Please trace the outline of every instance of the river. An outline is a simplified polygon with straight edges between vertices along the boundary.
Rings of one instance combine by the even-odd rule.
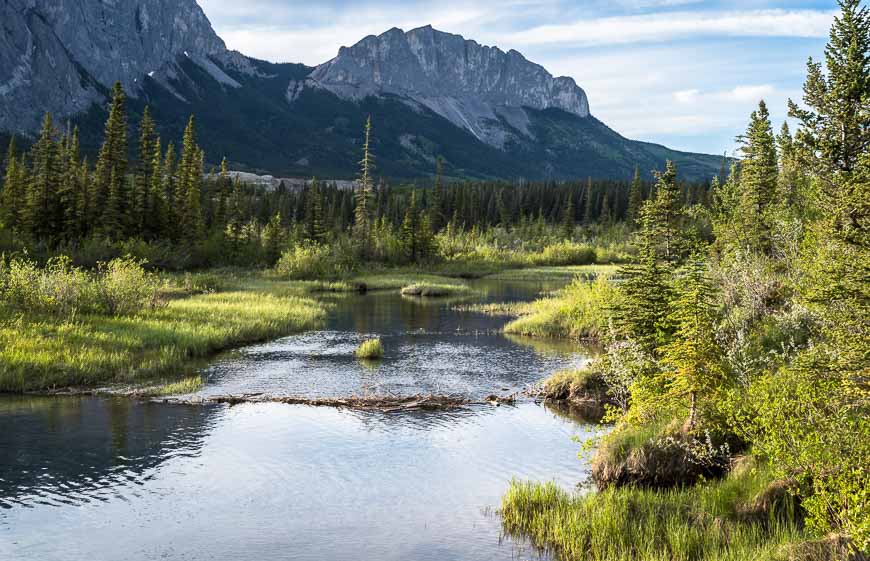
[[[512,478],[556,481],[568,490],[588,474],[572,436],[587,437],[595,427],[559,411],[524,399],[513,406],[478,405],[452,411],[381,413],[269,403],[229,406],[150,403],[120,398],[0,397],[0,559],[45,561],[186,560],[491,560],[538,559],[544,554],[502,536],[497,507]],[[476,281],[474,295],[461,301],[427,301],[385,292],[331,298],[333,305],[325,329],[246,348],[217,358],[202,370],[206,383],[201,395],[252,393],[307,396],[450,394],[477,400],[491,394],[506,395],[525,388],[555,370],[580,364],[586,356],[576,345],[550,344],[506,337],[499,332],[506,319],[454,309],[460,303],[528,300],[556,286],[541,283]],[[362,364],[351,356],[355,346],[367,336],[381,336],[387,354],[380,363]]]

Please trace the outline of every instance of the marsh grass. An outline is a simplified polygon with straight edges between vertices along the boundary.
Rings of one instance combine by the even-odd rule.
[[[355,351],[355,355],[358,359],[367,360],[375,360],[383,358],[384,354],[384,349],[380,337],[363,341]]]
[[[605,381],[598,372],[589,368],[558,371],[546,379],[543,384],[543,398],[559,401],[592,401],[603,402],[607,400],[607,389]]]
[[[405,286],[401,290],[402,296],[409,296],[429,298],[438,298],[466,294],[471,291],[468,286],[463,284],[451,283],[419,282]]]
[[[594,280],[601,276],[614,277],[618,269],[617,265],[581,265],[577,266],[545,266],[505,270],[489,275],[486,279],[510,281],[534,281],[538,282],[555,281],[571,281],[577,279]]]
[[[531,313],[507,324],[504,329],[505,333],[539,337],[586,339],[598,339],[606,332],[608,321],[607,309],[615,294],[615,289],[608,276],[603,274],[593,281],[589,281],[579,278],[553,296],[537,300],[531,305]]]
[[[318,326],[325,317],[325,305],[314,300],[294,295],[300,289],[260,279],[251,281],[245,289],[205,294],[172,300],[164,307],[143,311],[133,316],[80,315],[73,319],[63,319],[40,313],[13,313],[9,308],[0,312],[0,339],[0,391],[17,392],[71,386],[89,386],[110,382],[129,382],[181,371],[193,360],[210,356],[220,351],[249,343],[262,341]]]
[[[555,552],[565,559],[607,561],[740,561],[751,559],[775,559],[791,544],[805,541],[808,537],[802,527],[798,507],[790,495],[768,505],[766,510],[754,509],[771,484],[772,476],[764,465],[754,465],[735,471],[724,479],[691,487],[660,490],[631,487],[610,489],[583,494],[566,492],[553,483],[513,482],[502,501],[501,514],[505,533],[528,538],[538,547]]]
[[[165,396],[182,395],[194,393],[198,391],[203,387],[204,383],[203,379],[201,375],[195,375],[173,382],[169,382],[156,387],[151,390],[147,391],[147,395],[160,396]]]
[[[506,303],[484,303],[457,305],[453,306],[451,309],[458,312],[473,313],[478,313],[494,317],[511,317],[516,318],[533,312],[530,302],[508,302]]]

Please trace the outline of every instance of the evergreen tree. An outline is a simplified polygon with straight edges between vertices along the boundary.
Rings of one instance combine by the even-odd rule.
[[[443,174],[443,157],[437,157],[435,181],[429,208],[429,218],[432,228],[437,231],[442,227],[444,219],[443,211],[444,199]]]
[[[186,241],[192,241],[201,238],[204,227],[201,203],[201,190],[204,155],[196,143],[195,120],[191,115],[183,136],[182,153],[178,169],[178,182],[176,190],[176,201],[180,214],[179,218],[180,234]]]
[[[407,258],[411,262],[416,262],[420,256],[419,232],[420,234],[420,214],[417,205],[416,189],[411,194],[410,203],[406,210],[405,215],[400,232],[400,240],[405,250]]]
[[[112,101],[105,127],[105,137],[97,161],[91,197],[92,202],[91,209],[93,213],[89,218],[89,222],[94,225],[99,232],[111,239],[116,239],[122,235],[127,219],[122,202],[128,199],[123,192],[128,162],[127,135],[126,96],[120,82],[116,82],[113,91]],[[113,198],[110,205],[109,197]]]
[[[0,224],[14,230],[20,229],[27,188],[26,166],[23,161],[18,159],[15,136],[10,141],[4,165],[5,169],[5,176],[2,188],[0,192]]]
[[[662,348],[662,361],[667,368],[666,374],[668,378],[667,391],[669,396],[678,399],[689,398],[686,428],[690,432],[696,428],[698,403],[710,402],[722,383],[725,376],[722,363],[723,351],[716,341],[715,291],[706,275],[706,264],[701,257],[694,257],[680,280],[669,321],[675,328],[672,342]]]
[[[323,196],[316,178],[313,178],[307,193],[306,201],[304,222],[305,226],[305,235],[308,240],[318,243],[322,243],[326,241],[327,235],[327,231],[324,220],[323,203]]]
[[[573,197],[569,193],[566,199],[565,206],[563,210],[562,222],[561,226],[562,232],[562,237],[568,240],[572,240],[573,238],[575,227],[575,210],[573,201]]]
[[[61,226],[62,216],[57,191],[60,180],[60,147],[56,139],[57,133],[50,114],[46,114],[39,137],[31,151],[31,170],[22,219],[24,226],[35,239],[55,240]]]
[[[643,202],[643,198],[642,185],[639,167],[636,165],[634,176],[630,186],[628,207],[627,212],[627,218],[631,224],[636,226],[641,206]]]
[[[374,158],[371,149],[371,138],[372,124],[371,115],[366,120],[363,149],[363,157],[360,163],[360,173],[356,196],[356,205],[354,211],[354,233],[357,241],[362,244],[363,248],[367,247],[370,236],[370,228],[371,218],[370,201],[373,184]]]
[[[740,198],[738,214],[734,217],[740,226],[743,241],[752,250],[770,253],[771,245],[770,207],[776,195],[779,173],[776,152],[776,143],[765,101],[759,103],[758,110],[752,113],[746,134],[738,139],[741,141],[740,151],[742,155],[740,183]]]

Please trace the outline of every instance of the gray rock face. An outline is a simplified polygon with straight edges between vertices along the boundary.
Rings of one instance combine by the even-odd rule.
[[[1,0],[0,9],[0,129],[27,132],[37,128],[43,112],[49,111],[59,118],[85,111],[92,103],[104,101],[99,86],[108,88],[119,79],[131,95],[136,96],[139,82],[147,76],[157,79],[171,72],[179,56],[189,56],[222,83],[233,87],[238,86],[211,59],[242,68],[247,60],[228,51],[195,0]]]
[[[558,108],[585,118],[590,113],[586,94],[570,77],[554,77],[541,66],[527,60],[517,51],[504,52],[497,48],[485,46],[459,36],[438,31],[427,26],[407,32],[394,28],[379,36],[368,36],[352,47],[342,47],[336,58],[317,67],[308,78],[307,85],[324,88],[343,98],[357,99],[371,95],[391,94],[403,97],[444,117],[491,145],[500,146],[514,133],[530,135],[524,107],[536,109]],[[291,102],[298,93],[299,84],[292,84],[287,97]]]

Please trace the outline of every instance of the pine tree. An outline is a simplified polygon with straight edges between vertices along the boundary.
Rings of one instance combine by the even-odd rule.
[[[661,214],[655,207],[655,201],[647,201],[641,208],[639,220],[640,230],[636,236],[637,258],[631,263],[620,268],[619,277],[624,279],[620,286],[621,298],[618,306],[613,310],[614,326],[618,335],[638,342],[646,352],[654,354],[661,345],[667,342],[671,330],[667,320],[671,295],[670,273],[667,264],[662,261],[659,238]]]
[[[584,197],[584,212],[583,221],[584,225],[588,225],[592,223],[594,218],[593,186],[591,177],[587,179],[587,184]]]
[[[561,226],[562,230],[562,237],[568,240],[572,240],[574,235],[575,225],[575,209],[571,193],[569,192],[563,209],[562,222]]]
[[[628,207],[627,212],[627,218],[631,225],[636,226],[641,206],[643,203],[643,197],[641,177],[640,173],[639,166],[636,166],[634,176],[630,186]]]
[[[673,161],[667,161],[665,172],[656,172],[655,198],[643,206],[647,215],[643,227],[647,229],[647,235],[651,236],[654,242],[658,256],[667,263],[674,263],[679,260],[682,247],[681,231],[679,227],[683,224],[682,201],[682,194],[677,181],[677,169]]]
[[[698,403],[710,402],[724,380],[723,351],[716,341],[715,291],[706,275],[706,264],[702,257],[695,257],[691,261],[680,281],[668,321],[675,326],[673,341],[661,349],[662,361],[667,366],[667,375],[670,379],[667,385],[669,396],[678,399],[688,398],[688,417],[685,428],[690,432],[696,428]]]
[[[130,208],[130,225],[131,233],[135,234],[144,230],[147,222],[150,218],[150,204],[154,159],[155,144],[158,142],[155,124],[151,116],[150,109],[146,105],[139,127],[138,158],[135,180],[133,184],[135,190],[131,193]]]
[[[120,82],[116,82],[113,91],[112,101],[105,127],[105,138],[97,160],[93,189],[91,195],[93,215],[89,217],[89,222],[96,225],[97,230],[113,240],[122,235],[127,218],[122,202],[127,200],[123,191],[127,168],[127,136],[126,97]],[[115,198],[112,204],[107,204],[110,196]]]
[[[400,231],[400,240],[405,250],[407,258],[411,262],[416,262],[420,256],[419,234],[420,228],[420,214],[417,205],[416,190],[411,193],[410,204],[406,210]]]
[[[179,209],[179,218],[180,234],[183,239],[190,241],[201,239],[203,232],[203,220],[201,204],[201,189],[204,155],[196,143],[195,120],[191,115],[183,136],[182,155],[179,163],[175,202]]]
[[[443,170],[443,158],[439,156],[436,163],[436,172],[435,181],[432,193],[429,210],[429,218],[431,226],[434,231],[438,231],[443,225],[444,217],[443,213],[444,203]]]
[[[20,228],[27,187],[26,167],[22,161],[18,159],[15,136],[10,141],[4,165],[5,173],[3,185],[0,191],[0,224],[14,231]]]
[[[39,137],[31,151],[32,165],[22,219],[24,226],[35,239],[53,240],[60,229],[61,214],[57,189],[59,184],[60,154],[60,147],[56,139],[57,133],[50,114],[46,114]]]
[[[370,202],[373,185],[374,159],[371,149],[371,138],[372,124],[371,115],[366,120],[363,149],[363,157],[360,163],[360,177],[355,199],[356,205],[354,211],[354,234],[358,243],[361,243],[363,248],[367,248],[370,237],[371,215]]]
[[[308,240],[317,243],[322,243],[326,241],[327,236],[327,232],[324,221],[323,208],[323,197],[317,179],[313,178],[307,193],[306,201],[304,222],[305,226],[305,235]]]
[[[746,134],[739,138],[741,142],[740,151],[742,155],[741,167],[739,212],[735,217],[742,231],[742,238],[750,249],[767,253],[771,252],[771,241],[770,208],[776,195],[779,172],[776,154],[776,143],[765,101],[759,103],[758,110],[752,113]]]

